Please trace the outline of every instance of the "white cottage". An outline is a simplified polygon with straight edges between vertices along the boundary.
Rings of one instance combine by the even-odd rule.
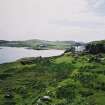
[[[75,51],[77,52],[81,52],[85,50],[85,45],[78,45],[80,46],[75,46]]]

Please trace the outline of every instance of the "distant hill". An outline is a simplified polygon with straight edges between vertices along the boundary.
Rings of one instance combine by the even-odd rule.
[[[98,41],[94,41],[87,43],[86,48],[86,49],[89,53],[96,54],[101,53],[105,53],[105,40],[102,40]]]
[[[43,40],[33,39],[33,40],[19,41],[12,41],[0,40],[0,46],[16,47],[26,47],[34,49],[66,49],[71,47],[71,46],[76,44],[78,42],[72,41],[47,41]],[[81,41],[80,43],[82,44]]]
[[[96,44],[105,44],[105,40],[100,40],[98,41],[93,41],[89,43]]]

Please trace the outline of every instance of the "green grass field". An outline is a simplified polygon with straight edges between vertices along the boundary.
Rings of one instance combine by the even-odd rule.
[[[105,55],[103,54],[102,53],[102,58],[97,58],[96,60],[96,55],[86,54],[75,54],[67,53],[63,55],[58,57],[45,58],[35,59],[30,61],[32,62],[28,62],[31,60],[23,61],[18,61],[11,63],[5,64],[1,64],[0,67],[0,105],[105,105],[105,61],[103,58],[105,58]],[[50,97],[50,99],[43,99],[44,95]]]

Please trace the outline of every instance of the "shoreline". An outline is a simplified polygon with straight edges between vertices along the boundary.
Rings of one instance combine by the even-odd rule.
[[[4,59],[1,55],[2,59],[1,57],[1,61],[0,64],[11,63],[11,62],[15,62],[21,59],[28,59],[32,58],[35,59],[39,57],[44,58],[48,58],[60,56],[64,53],[64,50],[51,49],[45,50],[39,50],[27,49],[22,47],[20,48],[15,47],[15,48],[11,50],[11,49],[9,49],[9,53],[8,50],[8,48],[12,48],[14,47],[5,47],[3,51],[3,49],[4,48],[0,49],[2,51],[1,54],[2,56],[2,52],[3,53],[4,57]],[[11,54],[11,53],[12,50],[13,55],[13,57]],[[7,50],[5,54],[3,52],[5,51],[6,50]],[[4,56],[7,56],[7,59],[6,57]],[[8,56],[7,55],[7,54],[8,52]],[[20,49],[22,48],[22,50]],[[25,56],[24,54],[25,52]],[[16,53],[16,57],[15,55]],[[9,54],[10,55],[11,55],[10,57]],[[15,49],[16,48],[18,49]],[[18,50],[19,49],[19,52]],[[9,57],[8,59],[8,57],[9,56]]]

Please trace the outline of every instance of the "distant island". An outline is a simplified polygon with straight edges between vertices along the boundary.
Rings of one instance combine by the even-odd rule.
[[[72,46],[76,44],[77,42],[75,41],[47,41],[43,40],[33,39],[33,40],[19,41],[12,41],[0,40],[0,46],[16,47],[26,47],[30,49],[40,50],[47,49],[67,49],[71,47],[69,46]],[[84,44],[86,43],[80,42],[79,42],[77,43],[83,45]]]

